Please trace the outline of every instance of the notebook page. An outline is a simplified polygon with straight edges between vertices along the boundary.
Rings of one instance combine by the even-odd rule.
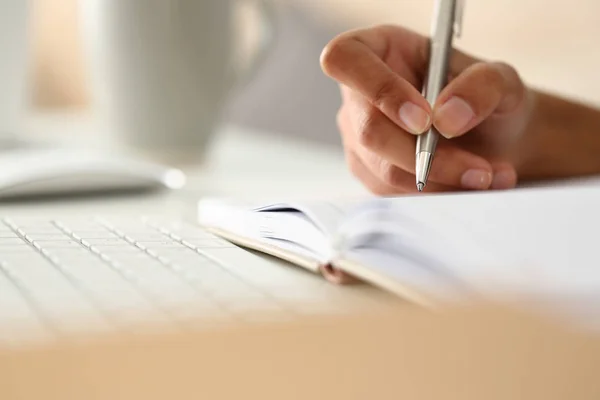
[[[199,221],[202,225],[214,227],[253,241],[282,249],[316,261],[320,264],[330,262],[331,248],[328,238],[330,234],[322,229],[333,229],[333,222],[341,217],[336,210],[332,212],[331,207],[325,205],[319,208],[316,204],[312,208],[296,206],[308,212],[303,212],[285,203],[275,203],[265,206],[258,206],[249,202],[219,199],[204,199],[199,204]],[[319,224],[315,223],[317,216],[323,216]]]
[[[411,241],[402,247],[398,243],[388,244],[383,241],[369,248],[385,248],[389,254],[399,249],[414,254],[431,256],[425,266],[434,272],[427,275],[429,280],[419,282],[425,291],[439,284],[452,285],[457,281],[467,285],[470,291],[494,298],[522,296],[551,301],[562,299],[571,301],[600,294],[600,257],[597,231],[600,226],[600,187],[561,189],[526,189],[508,192],[477,194],[421,196],[384,200],[389,218],[399,225],[411,221],[417,232],[411,237]],[[345,251],[382,275],[397,280],[413,280],[414,269],[402,268],[402,264],[392,257],[376,255],[378,251],[364,251],[360,257],[360,244]],[[397,242],[405,237],[399,232]]]
[[[351,200],[334,202],[330,201],[308,202],[299,203],[297,202],[279,202],[253,208],[259,212],[273,212],[289,210],[291,209],[300,211],[303,214],[319,228],[323,232],[329,237],[334,236],[350,211],[359,205],[364,199],[362,200]]]
[[[472,297],[475,293],[472,284],[456,274],[453,265],[461,265],[489,260],[488,253],[479,251],[467,253],[462,250],[471,246],[461,235],[441,235],[407,213],[400,213],[389,200],[379,200],[362,206],[341,226],[338,237],[336,260],[348,272],[387,289],[403,297],[412,297],[408,300],[420,302],[461,300],[467,293]]]

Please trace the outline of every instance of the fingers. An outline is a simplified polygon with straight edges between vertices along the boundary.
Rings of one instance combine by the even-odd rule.
[[[342,141],[344,145],[345,155],[346,161],[352,174],[371,192],[377,195],[384,196],[389,196],[403,192],[402,190],[386,184],[371,171],[366,166],[362,160],[357,154],[355,150],[355,144],[352,137],[352,125],[348,114],[343,107],[337,115],[337,123],[342,135]]]
[[[389,49],[389,34],[385,27],[354,31],[339,36],[326,46],[321,56],[321,63],[323,71],[333,79],[359,93],[375,107],[379,109],[388,119],[408,132],[415,134],[420,134],[429,128],[431,123],[431,107],[418,90],[407,80],[392,70],[384,60]]]
[[[397,194],[405,193],[405,188],[400,188],[389,185],[385,183],[371,171],[367,167],[361,159],[355,152],[350,150],[346,154],[346,160],[349,168],[353,175],[372,193],[379,196],[391,196]]]
[[[370,171],[385,182],[389,186],[415,188],[415,137],[399,128],[376,108],[358,94],[354,94],[350,91],[344,94],[352,99],[346,102],[345,110],[348,120],[346,129],[341,128],[349,138],[344,139],[360,158]],[[478,190],[488,189],[492,183],[493,168],[487,160],[457,147],[447,142],[441,142],[438,146],[429,179],[429,189],[433,190],[435,184],[451,187]],[[362,151],[368,151],[369,156],[365,155]]]
[[[374,194],[382,196],[390,196],[399,194],[416,192],[415,180],[415,176],[404,171],[386,161],[376,154],[365,148],[357,145],[350,116],[345,107],[340,110],[337,116],[338,127],[342,133],[342,139],[345,150],[346,160],[350,170],[357,179],[362,182],[364,186]],[[454,190],[456,189],[433,183],[428,187],[428,191],[434,191],[438,192]]]
[[[358,147],[355,151],[347,155],[348,164],[353,174],[370,190],[376,194],[385,196],[403,193],[418,193],[415,183],[415,175],[399,168],[367,149]],[[439,184],[431,181],[427,188],[427,191],[436,192],[443,192],[456,190],[457,188]]]
[[[498,162],[492,164],[494,170],[492,183],[491,188],[495,190],[501,190],[512,189],[516,187],[518,179],[516,170],[512,164],[504,162]]]
[[[514,69],[506,64],[498,63],[475,63],[466,69],[451,82],[447,85],[438,98],[434,107],[434,124],[440,133],[447,138],[451,138],[460,136],[471,130],[492,115],[507,114],[517,109],[523,102],[526,91],[525,86]]]
[[[354,174],[373,192],[383,196],[416,191],[414,179],[416,135],[426,131],[433,123],[443,136],[437,147],[427,190],[443,191],[460,188],[477,190],[510,188],[516,185],[517,177],[514,168],[509,164],[489,161],[501,156],[503,147],[490,137],[500,137],[495,132],[510,132],[517,111],[524,108],[526,89],[518,75],[511,67],[500,63],[484,63],[460,51],[453,51],[450,61],[450,82],[442,92],[432,108],[419,92],[427,66],[429,46],[426,38],[398,27],[383,26],[342,34],[329,43],[321,55],[321,64],[324,72],[340,84],[344,103],[338,122],[346,148],[348,162]],[[464,135],[478,126],[476,134],[454,141],[446,140]],[[486,126],[485,122],[495,121],[493,126]],[[510,118],[488,118],[510,115]]]

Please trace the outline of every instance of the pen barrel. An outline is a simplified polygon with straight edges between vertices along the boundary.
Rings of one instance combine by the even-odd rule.
[[[430,41],[429,62],[429,66],[423,90],[423,95],[433,107],[439,95],[447,83],[449,68],[449,60],[452,49],[452,42],[454,34],[457,5],[457,0],[437,0],[435,5],[431,36]],[[419,136],[417,140],[417,153],[425,151],[433,154],[437,145],[439,134],[434,127],[427,132]]]
[[[429,153],[433,155],[437,146],[439,138],[439,132],[433,127],[426,132],[418,136],[417,139],[416,154],[425,152]]]

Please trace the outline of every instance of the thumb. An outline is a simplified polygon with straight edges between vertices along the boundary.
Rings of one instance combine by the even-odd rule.
[[[452,138],[460,136],[471,130],[493,114],[502,114],[509,113],[517,109],[525,97],[526,91],[525,86],[515,70],[511,67],[502,63],[485,63],[481,62],[472,65],[466,69],[455,79],[447,85],[438,98],[434,106],[433,117],[433,122],[438,131],[447,138]]]

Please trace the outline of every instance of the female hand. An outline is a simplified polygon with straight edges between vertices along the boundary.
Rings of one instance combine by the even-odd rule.
[[[321,62],[324,72],[340,84],[343,101],[337,119],[349,166],[357,178],[373,192],[380,195],[390,195],[416,192],[415,175],[415,155],[416,137],[434,125],[442,135],[437,148],[426,191],[477,190],[513,188],[517,182],[517,167],[522,152],[520,144],[531,118],[535,95],[523,83],[515,70],[504,63],[482,61],[455,50],[450,59],[449,83],[431,108],[420,92],[428,65],[429,41],[425,37],[397,26],[380,26],[344,33],[330,42],[323,51]]]

